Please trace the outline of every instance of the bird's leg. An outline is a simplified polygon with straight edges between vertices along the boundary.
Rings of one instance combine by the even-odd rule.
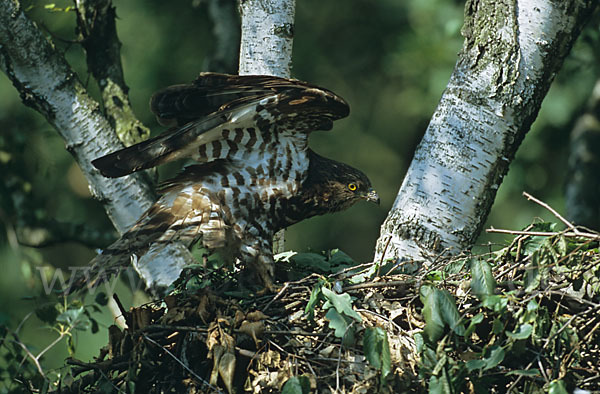
[[[248,266],[251,269],[258,274],[259,279],[263,284],[266,292],[273,292],[277,291],[277,286],[273,283],[274,273],[274,262],[272,252],[272,247],[270,242],[262,241],[256,241],[249,245],[248,244],[242,245],[241,249],[242,255],[242,259]]]

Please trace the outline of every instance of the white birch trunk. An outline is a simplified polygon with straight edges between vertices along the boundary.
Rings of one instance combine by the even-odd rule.
[[[126,231],[153,202],[153,194],[147,183],[142,180],[140,175],[131,176],[118,179],[109,179],[102,176],[89,162],[94,159],[108,152],[122,148],[121,144],[100,110],[99,104],[89,97],[73,71],[62,57],[46,39],[35,25],[21,10],[18,3],[10,0],[0,1],[0,66],[20,93],[24,103],[40,112],[56,129],[65,141],[67,150],[73,155],[88,180],[93,195],[105,204],[108,215],[119,233]]]
[[[291,69],[295,5],[295,0],[243,0],[240,6],[242,35],[241,37],[239,75],[270,75],[289,78]]]
[[[90,164],[92,160],[123,147],[112,128],[100,110],[100,105],[90,97],[64,58],[42,34],[35,24],[24,14],[18,2],[10,0],[1,0],[0,5],[0,68],[4,71],[20,94],[24,103],[41,113],[65,140],[66,148],[74,157],[88,180],[92,194],[103,203],[109,217],[120,234],[128,230],[154,202],[153,191],[141,173],[115,179],[106,178]],[[182,244],[174,244],[166,248],[162,259],[156,258],[150,262],[141,259],[135,267],[149,287],[164,287],[173,282],[179,275],[183,266],[195,260]]]
[[[427,261],[444,252],[454,254],[472,245],[482,228],[499,186],[518,147],[536,116],[552,80],[582,28],[596,6],[597,1],[553,0],[470,0],[465,7],[464,45],[450,80],[406,175],[393,206],[383,226],[376,248],[376,261],[390,258],[404,260]]]
[[[295,0],[243,0],[240,5],[242,35],[241,35],[239,75],[270,75],[289,78],[291,74],[292,53],[295,9]],[[284,249],[284,229],[275,234],[273,245],[274,253],[281,253]]]

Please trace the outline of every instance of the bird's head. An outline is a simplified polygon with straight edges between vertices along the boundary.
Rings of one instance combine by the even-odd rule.
[[[307,181],[311,183],[318,192],[318,197],[330,212],[343,210],[348,208],[357,202],[364,200],[379,204],[380,199],[377,193],[372,187],[371,183],[367,176],[361,171],[346,164],[325,158],[310,151],[310,158],[309,175]]]

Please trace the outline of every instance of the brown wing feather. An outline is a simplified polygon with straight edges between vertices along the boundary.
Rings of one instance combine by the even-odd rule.
[[[160,123],[164,125],[182,125],[188,122],[205,116],[213,112],[250,102],[257,101],[269,96],[282,94],[297,98],[306,90],[312,90],[324,99],[323,104],[333,105],[338,104],[333,110],[339,113],[340,118],[348,115],[348,107],[344,100],[328,90],[301,81],[271,76],[255,75],[242,76],[213,73],[202,73],[192,84],[170,86],[154,94],[150,104],[152,112],[155,113]]]
[[[190,156],[200,146],[221,138],[221,134],[212,130],[227,122],[235,122],[236,114],[253,107],[256,114],[255,119],[259,128],[266,123],[277,123],[277,129],[298,132],[308,132],[314,130],[330,130],[334,120],[347,116],[350,108],[343,99],[329,91],[300,81],[269,76],[239,76],[211,73],[203,73],[192,84],[172,86],[154,94],[150,107],[162,123],[184,125],[168,130],[165,134],[102,157],[91,162],[106,176],[111,177],[123,176],[139,170],[153,167],[173,160]]]
[[[188,151],[201,145],[222,137],[219,131],[214,128],[230,119],[232,111],[223,111],[212,115],[199,121],[191,123],[179,128],[173,128],[158,136],[93,160],[92,164],[105,176],[114,178],[124,176],[140,170],[149,168],[181,158],[186,157]]]

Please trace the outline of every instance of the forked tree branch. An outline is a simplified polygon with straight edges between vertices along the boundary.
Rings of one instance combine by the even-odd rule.
[[[120,234],[127,230],[153,202],[154,196],[152,190],[139,174],[117,179],[108,179],[103,176],[91,165],[91,161],[109,151],[117,150],[122,146],[112,128],[100,110],[100,105],[88,95],[75,73],[54,46],[25,14],[18,1],[12,0],[1,0],[0,5],[0,67],[6,74],[20,94],[23,103],[40,112],[65,140],[66,148],[74,157],[88,180],[92,194],[104,204],[110,218]]]
[[[41,113],[65,140],[66,148],[74,157],[88,181],[93,195],[104,204],[106,210],[115,227],[121,234],[128,230],[154,202],[154,193],[144,174],[138,173],[115,179],[106,178],[90,164],[92,160],[123,147],[114,130],[101,111],[100,104],[90,97],[74,72],[64,58],[26,15],[17,0],[1,0],[0,5],[0,68],[4,71],[20,94],[24,103]],[[177,278],[183,266],[195,260],[183,245],[174,244],[164,249],[170,264],[153,264],[140,259],[135,266],[149,288],[166,286]],[[96,70],[97,78],[114,78],[119,81],[111,84],[123,91],[124,86],[120,66],[104,64],[110,71]],[[113,45],[111,59],[116,62],[119,56]],[[106,100],[114,100],[110,88]],[[98,59],[90,61],[94,68],[98,66]],[[98,55],[94,50],[87,54],[94,56]]]

